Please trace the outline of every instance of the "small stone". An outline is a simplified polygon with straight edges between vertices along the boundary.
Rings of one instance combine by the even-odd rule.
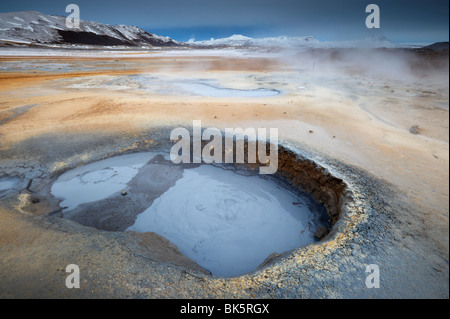
[[[417,134],[416,135],[420,133],[419,125],[414,125],[410,128],[409,132],[413,134]]]
[[[274,252],[270,254],[258,267],[259,268],[261,268],[265,266],[273,261],[277,258],[279,257],[278,253]]]

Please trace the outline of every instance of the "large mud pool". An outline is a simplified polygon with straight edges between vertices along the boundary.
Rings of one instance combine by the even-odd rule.
[[[315,202],[312,198],[275,178],[264,178],[248,172],[207,165],[185,168],[173,164],[160,154],[148,152],[114,157],[79,167],[60,176],[50,189],[54,196],[62,200],[63,217],[75,220],[85,225],[110,230],[120,230],[157,233],[171,241],[187,256],[214,275],[225,276],[239,275],[256,269],[270,255],[284,252],[315,242],[314,232],[328,224],[325,208]]]

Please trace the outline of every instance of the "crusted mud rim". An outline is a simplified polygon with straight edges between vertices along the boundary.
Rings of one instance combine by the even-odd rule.
[[[346,181],[344,176],[337,170],[328,165],[326,159],[322,162],[320,157],[309,153],[287,142],[279,142],[278,147],[278,170],[276,175],[286,180],[294,187],[306,192],[316,201],[325,207],[329,217],[330,227],[317,235],[320,241],[279,254],[272,254],[255,270],[237,277],[258,275],[275,265],[282,266],[286,261],[294,259],[297,264],[307,265],[309,259],[320,259],[346,242],[350,242],[357,234],[357,225],[364,220],[363,202],[359,199],[358,191]],[[73,229],[73,221],[63,219],[59,203],[50,193],[50,188],[54,181],[63,173],[76,167],[119,155],[150,151],[161,152],[168,152],[174,143],[158,134],[160,138],[150,135],[144,139],[140,139],[136,142],[123,144],[118,151],[108,152],[108,147],[103,151],[97,147],[94,153],[77,154],[67,158],[60,157],[50,165],[49,174],[44,187],[38,192],[31,193],[24,189],[19,196],[19,205],[15,205],[20,211],[28,213],[30,208],[37,202],[35,198],[50,197],[50,208],[43,215],[56,221],[64,227],[65,222],[71,224],[69,228]],[[135,255],[138,259],[143,256],[150,261],[168,265],[183,272],[188,271],[197,275],[211,277],[211,274],[183,255],[189,261],[180,263],[172,258],[161,258],[151,256],[152,248],[150,247],[148,255],[140,249]],[[127,246],[135,246],[134,242],[141,242],[149,233],[138,234],[134,232],[111,231],[112,235],[117,237]],[[173,254],[181,254],[176,247],[163,237],[152,233],[158,240],[158,245],[162,245]],[[76,231],[92,228],[77,223]],[[241,164],[244,169],[255,169],[251,165]],[[102,230],[95,230],[104,233]]]

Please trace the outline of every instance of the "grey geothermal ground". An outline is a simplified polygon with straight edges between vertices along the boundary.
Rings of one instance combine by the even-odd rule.
[[[0,78],[0,183],[10,186],[0,191],[0,298],[391,298],[448,298],[448,83],[439,78],[412,77],[407,80],[388,79],[343,68],[348,74],[330,74],[334,60],[319,74],[275,60],[256,58],[204,58],[188,56],[189,66],[179,69],[186,61],[150,57],[126,60],[145,66],[129,73],[150,72],[186,78],[201,76],[219,78],[223,87],[233,87],[234,80],[246,78],[238,89],[256,89],[259,85],[282,92],[279,96],[235,99],[204,97],[188,97],[117,89],[68,87],[67,82],[99,75],[85,73],[73,75],[44,72],[2,72]],[[172,145],[169,136],[173,127],[192,127],[192,120],[202,120],[206,127],[278,127],[280,132],[280,148],[278,174],[295,187],[301,188],[326,207],[333,225],[329,233],[318,242],[270,257],[257,269],[245,275],[230,277],[213,276],[181,253],[176,246],[157,234],[122,231],[152,199],[138,194],[130,194],[135,210],[130,203],[121,223],[88,221],[90,212],[79,212],[79,221],[63,218],[58,200],[49,193],[52,183],[63,173],[79,166],[117,155],[150,151],[167,153]],[[67,289],[65,283],[68,264],[78,264],[81,275],[81,289]],[[377,264],[380,270],[380,289],[366,288],[366,265]],[[112,207],[120,211],[120,204],[106,201],[94,209],[103,213]],[[176,181],[179,168],[165,164],[159,172],[167,169]],[[208,60],[209,66],[199,70],[198,60]],[[304,81],[291,80],[291,75],[300,73]],[[169,182],[160,189],[161,193],[173,185]],[[384,107],[390,103],[398,107],[390,110]],[[417,124],[416,135],[408,130]],[[401,109],[411,113],[396,114]],[[415,123],[405,120],[409,115]]]

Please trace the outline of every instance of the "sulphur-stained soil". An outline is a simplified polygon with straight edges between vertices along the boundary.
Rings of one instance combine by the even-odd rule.
[[[75,298],[433,298],[448,298],[448,230],[449,176],[448,55],[401,50],[362,52],[350,49],[335,53],[327,51],[229,56],[225,53],[198,55],[191,51],[142,55],[123,53],[116,57],[4,57],[0,59],[0,297]],[[173,144],[168,136],[174,127],[192,128],[192,120],[201,120],[204,128],[278,128],[280,144],[278,173],[296,187],[300,187],[327,208],[333,228],[321,241],[280,255],[274,254],[258,269],[248,274],[230,278],[213,276],[179,252],[178,248],[160,235],[123,231],[151,199],[128,194],[137,207],[123,216],[120,227],[90,220],[90,212],[80,211],[74,219],[62,218],[60,203],[50,193],[51,185],[62,173],[82,165],[117,155],[145,151],[168,152]],[[202,85],[239,90],[275,89],[281,94],[265,97],[227,97],[199,96],[176,83]],[[78,290],[65,288],[66,267],[71,263],[80,267],[81,286]],[[366,265],[377,264],[380,270],[380,288],[366,287]],[[162,190],[167,189],[180,177],[175,164]],[[106,201],[97,210],[102,213],[112,205],[119,216],[121,205]],[[163,173],[168,167],[154,163],[148,169]],[[136,178],[134,186],[144,183]]]

